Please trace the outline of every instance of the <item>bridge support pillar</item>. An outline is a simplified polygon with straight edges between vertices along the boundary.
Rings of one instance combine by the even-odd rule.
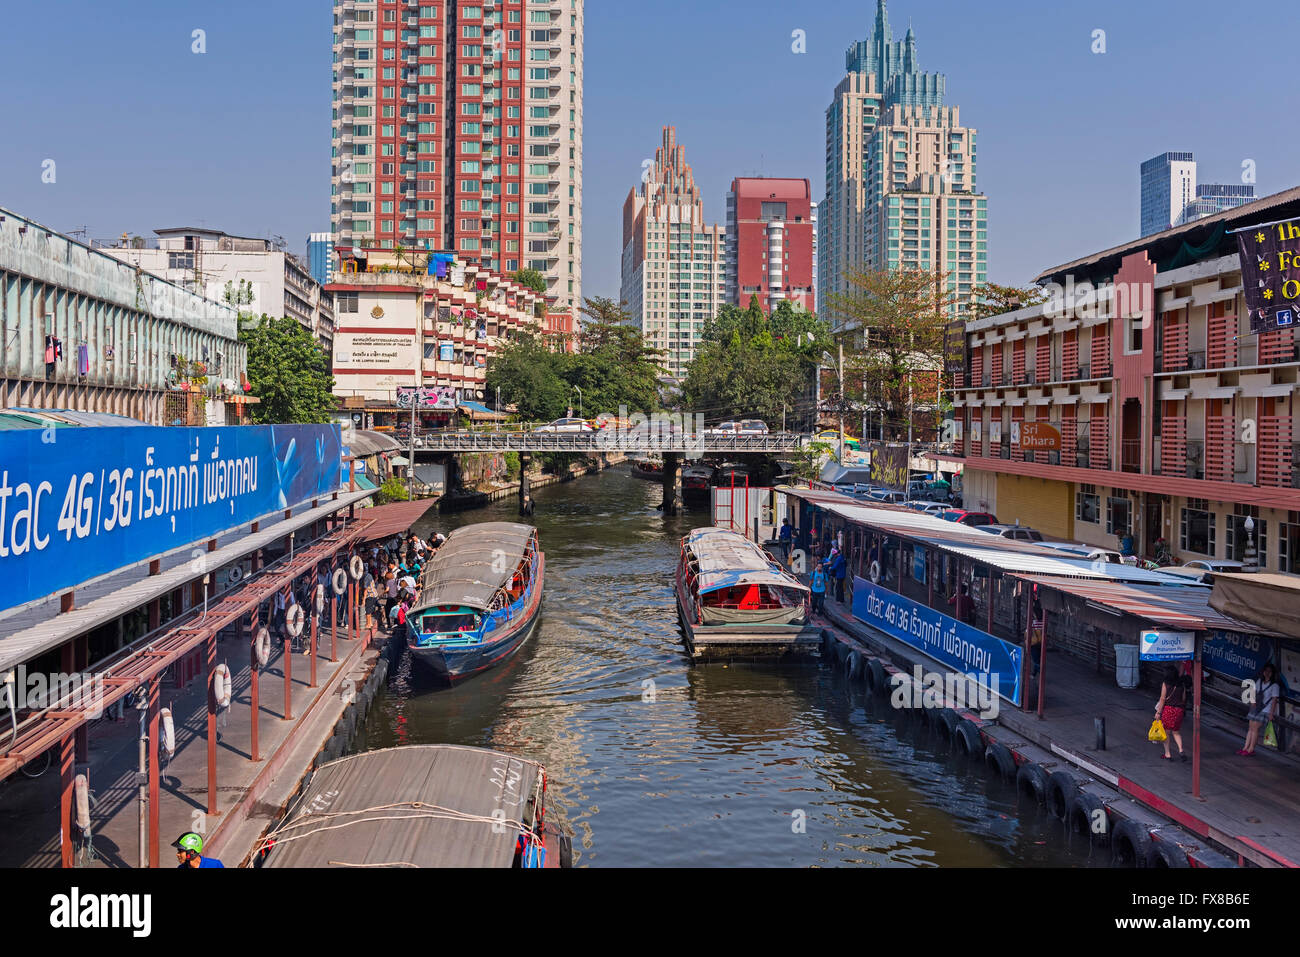
[[[531,515],[533,511],[533,506],[530,494],[528,476],[528,468],[531,461],[531,454],[519,452],[520,469],[518,499],[519,514],[522,518]]]
[[[682,453],[666,452],[663,455],[663,473],[662,482],[663,490],[662,511],[665,516],[675,515],[679,514],[679,507],[677,495],[677,486],[682,457]]]

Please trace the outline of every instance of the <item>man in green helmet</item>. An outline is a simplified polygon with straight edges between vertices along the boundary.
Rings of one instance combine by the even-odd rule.
[[[171,845],[177,849],[178,868],[224,868],[222,862],[215,858],[207,858],[202,856],[203,840],[201,836],[194,832],[185,832]]]

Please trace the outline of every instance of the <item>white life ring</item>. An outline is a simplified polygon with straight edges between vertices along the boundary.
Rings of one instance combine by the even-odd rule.
[[[163,708],[160,713],[161,725],[161,743],[169,758],[175,754],[175,738],[173,714],[170,708]]]
[[[304,626],[305,615],[301,605],[295,604],[287,609],[285,615],[285,628],[289,635],[296,638],[302,634]]]
[[[878,560],[872,560],[869,570],[869,576],[872,582],[879,584],[881,577],[881,567]]]
[[[88,778],[86,773],[81,773],[76,775],[74,782],[76,825],[83,833],[89,830],[90,825],[89,806],[89,797]]]
[[[354,580],[361,580],[365,573],[365,563],[359,555],[354,555],[350,561],[349,568],[351,576]]]
[[[243,576],[243,572],[241,567],[237,565],[230,568],[228,574],[228,583],[233,586],[239,582]]]
[[[335,571],[332,577],[332,585],[335,595],[340,596],[346,593],[348,584],[348,576],[344,569],[338,567]]]
[[[313,605],[315,610],[318,614],[324,611],[325,607],[325,589],[324,585],[318,583],[315,589]]]
[[[264,667],[269,660],[271,648],[271,643],[269,633],[266,627],[260,627],[254,638],[254,647],[253,647],[255,659],[259,667]]]
[[[213,681],[213,696],[218,709],[224,709],[230,706],[231,698],[231,676],[227,664],[221,663],[215,667]]]

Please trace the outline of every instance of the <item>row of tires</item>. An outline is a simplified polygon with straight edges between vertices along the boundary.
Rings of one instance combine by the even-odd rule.
[[[950,708],[915,707],[908,709],[952,744],[953,749],[970,761],[983,761],[989,773],[1016,787],[1018,796],[1039,806],[1064,824],[1069,834],[1088,840],[1092,849],[1109,848],[1118,866],[1188,868],[1186,852],[1170,841],[1153,841],[1147,827],[1133,820],[1112,821],[1109,811],[1099,796],[1081,789],[1075,777],[1065,769],[1052,772],[1035,763],[1018,764],[1012,751],[1005,745],[984,739],[977,725]],[[872,694],[888,694],[891,688],[889,675],[879,658],[869,657],[828,636],[827,655],[854,680],[862,680]]]
[[[334,733],[316,757],[314,767],[318,768],[347,754],[359,730],[363,727],[370,708],[387,677],[389,662],[387,656],[381,656],[365,682],[345,708],[334,729]]]

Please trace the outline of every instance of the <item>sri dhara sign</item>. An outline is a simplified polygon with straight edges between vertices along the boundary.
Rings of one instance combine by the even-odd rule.
[[[281,425],[207,428],[99,427],[0,431],[0,608],[20,605],[145,560],[336,491],[341,479],[341,438],[339,425]]]
[[[1001,697],[1017,706],[1021,704],[1021,677],[1023,649],[1018,645],[1005,641],[859,577],[855,577],[852,596],[852,613],[856,619],[897,639],[956,671],[973,678],[982,685],[990,687]]]
[[[1300,218],[1286,221],[1266,224],[1237,231],[1238,246],[1244,296],[1250,319],[1251,334],[1295,327],[1300,316]]]
[[[1022,451],[1061,451],[1061,435],[1056,427],[1046,422],[1026,422],[1012,421],[1011,426],[1011,441],[1013,445],[1018,445]]]
[[[1147,630],[1140,633],[1139,644],[1140,660],[1151,661],[1173,661],[1192,660],[1195,656],[1195,632]]]

